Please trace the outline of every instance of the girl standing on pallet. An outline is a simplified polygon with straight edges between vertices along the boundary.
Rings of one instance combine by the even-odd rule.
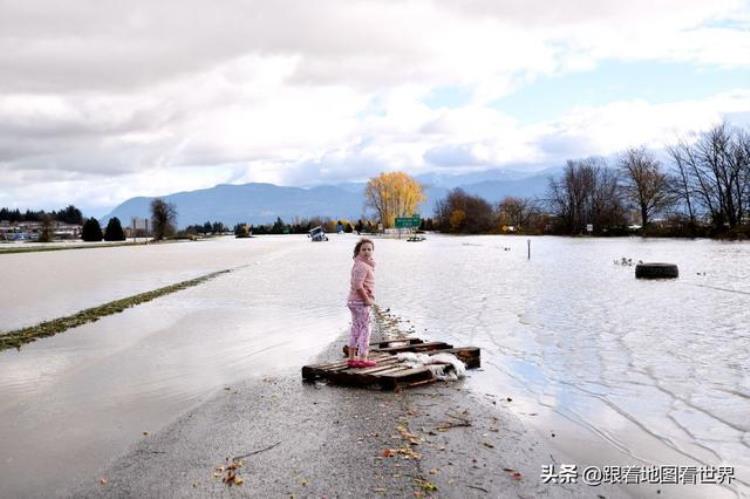
[[[352,316],[352,323],[348,345],[348,366],[354,368],[371,367],[377,365],[376,361],[368,360],[370,333],[369,321],[370,317],[370,308],[374,303],[374,273],[375,263],[373,259],[374,244],[371,240],[363,238],[358,241],[354,249],[354,262],[351,273],[350,291],[347,304]]]

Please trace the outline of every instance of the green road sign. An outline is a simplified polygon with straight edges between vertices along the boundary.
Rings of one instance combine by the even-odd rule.
[[[419,215],[417,215],[410,217],[397,217],[395,220],[395,227],[400,229],[403,228],[418,228],[421,223],[421,219]]]

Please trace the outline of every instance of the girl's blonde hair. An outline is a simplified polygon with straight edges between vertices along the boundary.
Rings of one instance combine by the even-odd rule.
[[[374,248],[374,243],[372,240],[365,238],[361,238],[356,244],[354,248],[354,251],[353,258],[356,258],[358,255],[362,245],[368,243]]]

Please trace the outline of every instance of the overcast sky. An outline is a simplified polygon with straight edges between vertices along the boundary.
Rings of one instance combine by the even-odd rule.
[[[531,168],[561,164],[567,158],[614,154],[630,146],[660,147],[704,130],[722,119],[747,127],[750,117],[750,2],[737,0],[588,0],[553,2],[546,0],[324,1],[294,0],[205,2],[192,0],[67,1],[0,0],[0,206],[54,210],[72,202],[94,216],[133,196],[166,194],[224,183],[270,182],[286,186],[363,180],[384,170],[457,172],[509,166]]]

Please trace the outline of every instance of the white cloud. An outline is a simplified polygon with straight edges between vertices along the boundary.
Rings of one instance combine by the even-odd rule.
[[[592,68],[605,59],[681,61],[708,66],[748,67],[750,46],[748,2],[736,0],[599,1],[553,4],[539,0],[391,1],[334,0],[320,3],[294,0],[216,2],[164,0],[159,2],[107,0],[69,3],[29,0],[6,0],[0,3],[0,173],[3,185],[0,204],[52,208],[70,201],[101,210],[134,195],[158,194],[228,182],[261,181],[295,184],[362,179],[378,171],[397,168],[419,173],[430,169],[557,161],[563,156],[599,154],[635,143],[654,143],[687,129],[704,127],[724,114],[747,109],[747,94],[722,95],[702,101],[656,105],[645,101],[615,102],[598,108],[573,110],[551,122],[523,125],[487,104],[540,76]],[[457,108],[432,109],[424,103],[435,87],[460,86],[470,93],[469,103]]]
[[[662,148],[680,138],[708,129],[734,113],[750,113],[750,89],[743,91],[720,94],[708,99],[697,101],[684,101],[653,105],[641,100],[614,102],[601,107],[576,109],[550,127],[544,137],[570,138],[573,142],[585,141],[585,155],[609,155],[630,147],[644,145],[654,148]]]

